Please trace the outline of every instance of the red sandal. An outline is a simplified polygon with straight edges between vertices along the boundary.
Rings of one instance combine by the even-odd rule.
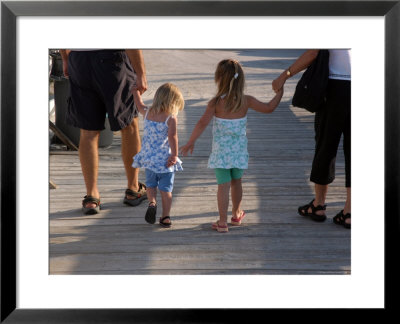
[[[242,221],[245,216],[246,215],[244,211],[243,210],[240,216],[236,218],[232,217],[231,220],[231,225],[237,226],[241,225]]]
[[[212,229],[216,230],[221,233],[225,233],[228,232],[228,227],[227,225],[223,226],[219,225],[219,221],[214,222],[216,223],[212,223]]]

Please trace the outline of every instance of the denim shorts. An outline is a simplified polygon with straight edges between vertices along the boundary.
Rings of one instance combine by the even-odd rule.
[[[217,181],[217,184],[221,184],[229,182],[232,180],[236,180],[241,178],[243,174],[244,170],[242,169],[235,168],[229,169],[216,168],[214,169]]]
[[[146,181],[146,186],[150,188],[154,188],[158,187],[160,191],[168,192],[172,192],[173,188],[174,178],[175,174],[174,172],[158,173],[154,172],[149,169],[145,169]]]

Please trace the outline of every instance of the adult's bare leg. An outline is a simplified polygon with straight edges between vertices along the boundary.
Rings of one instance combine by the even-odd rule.
[[[349,213],[351,214],[351,187],[347,187],[346,189],[347,195],[345,204],[343,212],[344,216],[345,215]],[[351,224],[351,219],[349,218],[344,221],[348,224]]]
[[[99,162],[98,164],[98,146],[100,131],[92,131],[80,129],[79,155],[82,172],[84,179],[86,187],[86,193],[88,196],[92,196],[96,198],[100,198],[97,183]],[[96,204],[92,203],[87,203],[85,207],[92,208],[96,207]]]
[[[328,185],[325,185],[315,184],[314,188],[315,192],[315,199],[313,203],[314,206],[317,207],[319,205],[323,206],[325,203],[328,190]],[[317,216],[318,215],[324,215],[325,213],[325,211],[323,210],[320,210],[316,211]],[[310,213],[312,212],[311,207],[310,207],[308,211]]]
[[[141,147],[141,143],[139,133],[139,124],[138,119],[136,116],[132,121],[130,125],[121,130],[121,153],[125,169],[127,180],[127,188],[132,190],[136,192],[139,190],[139,185],[138,181],[139,169],[132,167],[133,157],[140,151]],[[136,198],[128,195],[127,198],[130,199]]]

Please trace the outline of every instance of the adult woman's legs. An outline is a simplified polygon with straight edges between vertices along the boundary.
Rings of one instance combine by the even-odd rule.
[[[328,190],[328,185],[324,185],[316,184],[314,186],[315,194],[315,198],[313,203],[314,207],[320,206],[324,206],[325,204],[326,199]],[[318,215],[325,215],[325,211],[323,210],[317,210],[315,213]],[[311,207],[310,207],[308,211],[310,213],[312,212]]]
[[[344,209],[344,213],[347,214],[347,213],[351,213],[351,188],[346,188],[347,193],[347,197]]]
[[[350,92],[350,81],[330,80],[328,85],[327,102],[321,111],[316,113],[315,120],[316,145],[310,180],[315,183],[315,199],[313,203],[314,206],[324,206],[328,190],[328,186],[335,178],[335,164],[338,147],[342,134],[343,136],[343,145],[345,158],[347,197],[344,211],[350,210],[351,203],[350,186],[350,138],[351,132],[350,127],[351,123],[350,116],[350,107],[351,103]],[[320,210],[315,213],[322,215],[324,211]]]

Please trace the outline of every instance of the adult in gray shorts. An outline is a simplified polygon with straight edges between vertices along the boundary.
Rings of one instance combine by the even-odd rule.
[[[147,197],[145,185],[138,181],[139,169],[131,167],[133,156],[139,152],[141,147],[137,114],[131,90],[135,82],[141,94],[147,90],[147,83],[142,50],[60,50],[63,61],[63,67],[64,75],[69,78],[70,90],[70,95],[67,116],[67,122],[73,126],[80,128],[79,156],[83,175],[86,187],[86,194],[82,202],[82,209],[85,214],[94,214],[100,211],[100,195],[97,184],[98,174],[98,146],[100,131],[104,129],[104,123],[107,113],[112,131],[121,131],[121,152],[127,179],[127,188],[125,192],[124,203],[135,206]]]

